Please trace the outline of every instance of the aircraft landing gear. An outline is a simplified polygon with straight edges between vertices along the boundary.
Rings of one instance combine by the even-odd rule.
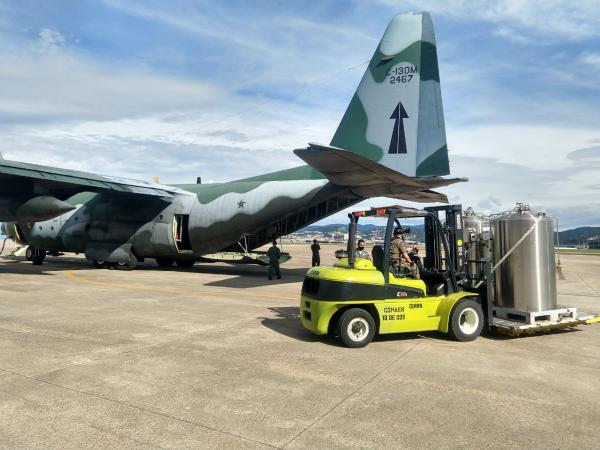
[[[127,270],[125,271],[133,270],[136,266],[136,262],[134,261],[130,261],[132,262],[121,262],[113,263],[113,268],[120,270]]]
[[[93,260],[92,262],[95,268],[102,269],[104,269],[108,267],[108,263],[106,261],[102,260]]]
[[[92,262],[95,268],[102,269],[108,269],[113,270],[111,269],[126,270],[133,270],[136,265],[136,261],[128,262],[110,262],[102,260],[93,260]]]
[[[46,250],[42,249],[38,247],[34,247],[33,250],[32,258],[31,260],[33,265],[42,265],[44,260],[45,260],[46,254]]]

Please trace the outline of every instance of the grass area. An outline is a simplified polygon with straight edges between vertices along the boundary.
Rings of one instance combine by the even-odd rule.
[[[558,252],[556,253],[562,254],[583,255],[600,255],[600,249],[561,249],[556,251]]]

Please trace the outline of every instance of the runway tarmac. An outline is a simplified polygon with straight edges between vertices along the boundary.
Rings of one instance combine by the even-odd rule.
[[[266,269],[256,266],[235,267],[222,264],[199,264],[189,269],[159,269],[149,261],[133,272],[94,269],[85,259],[71,256],[49,257],[43,266],[0,258],[0,448],[133,448],[314,449],[361,448],[419,449],[466,448],[591,449],[600,446],[600,325],[585,326],[575,330],[522,338],[484,337],[470,343],[457,343],[435,333],[401,335],[378,338],[365,349],[346,349],[331,339],[311,335],[301,327],[298,316],[298,302],[302,278],[310,261],[308,246],[287,245],[294,259],[283,267],[283,280],[267,281]],[[559,303],[600,314],[600,256],[561,255],[564,273],[558,281]],[[323,264],[332,263],[334,247],[323,246]]]

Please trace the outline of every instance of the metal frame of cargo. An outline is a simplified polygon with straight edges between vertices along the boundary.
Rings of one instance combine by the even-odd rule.
[[[484,298],[484,312],[486,316],[486,325],[487,331],[494,331],[512,336],[531,334],[559,329],[571,328],[600,321],[600,316],[584,312],[578,312],[576,307],[563,307],[552,310],[533,312],[494,306],[495,295],[494,290],[494,281],[491,260],[470,260],[464,262],[472,262],[484,264],[485,279],[480,282],[480,286],[485,285]]]
[[[557,309],[533,312],[495,306],[494,278],[493,265],[491,259],[481,260],[462,260],[462,246],[458,244],[459,233],[463,226],[461,222],[463,213],[461,205],[443,205],[445,206],[427,207],[423,209],[438,215],[441,210],[446,216],[444,231],[449,242],[450,258],[446,263],[452,266],[457,274],[464,275],[464,268],[468,262],[482,264],[484,268],[484,278],[478,282],[473,291],[478,292],[483,298],[482,304],[486,318],[485,328],[488,332],[493,331],[514,336],[575,327],[581,325],[600,322],[600,316],[593,314],[579,311],[574,307],[561,307]],[[434,226],[425,222],[425,242],[431,241],[428,234],[435,232]],[[440,252],[430,246],[426,248],[426,259],[429,251],[441,258]]]

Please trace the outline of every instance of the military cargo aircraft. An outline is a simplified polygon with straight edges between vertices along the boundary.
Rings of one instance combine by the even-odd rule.
[[[190,265],[205,255],[235,252],[245,254],[283,235],[290,233],[370,197],[382,196],[420,202],[447,202],[446,195],[431,190],[466,179],[440,177],[450,174],[434,31],[429,13],[398,15],[390,22],[346,111],[329,145],[312,144],[294,151],[307,165],[225,183],[164,185],[0,159],[0,221],[5,221],[4,233],[34,248],[33,263],[40,264],[47,251],[82,253],[98,267],[115,264],[130,268],[145,258],[155,258],[159,265]]]

